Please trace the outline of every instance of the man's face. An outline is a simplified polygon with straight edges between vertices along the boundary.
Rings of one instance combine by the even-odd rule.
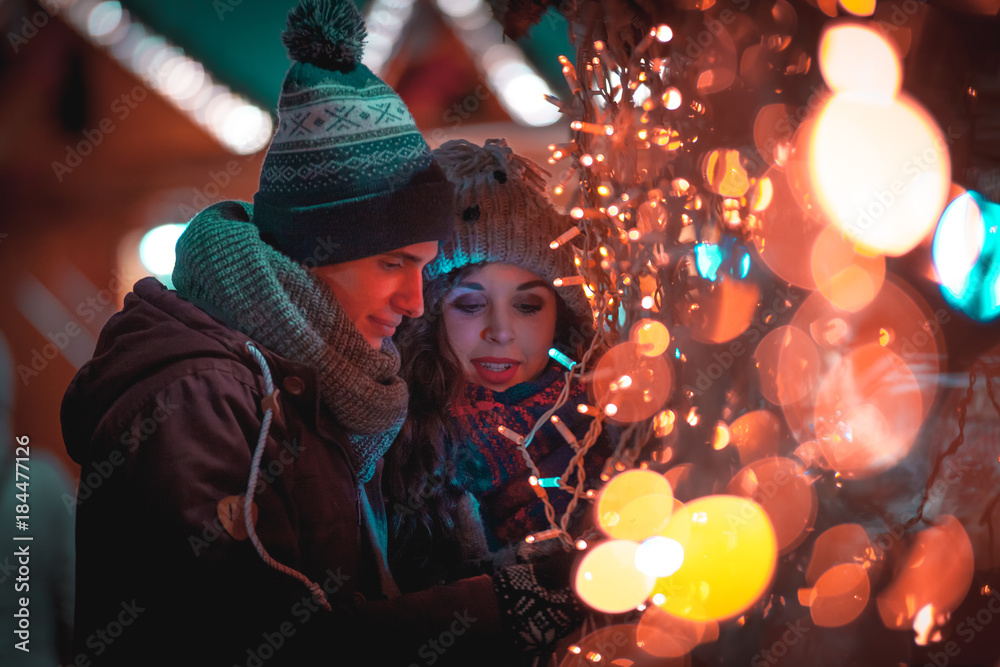
[[[423,313],[422,270],[437,254],[438,242],[432,241],[410,245],[378,255],[316,268],[314,273],[329,286],[349,318],[373,347],[379,349],[384,338],[391,337],[404,317],[418,317]]]

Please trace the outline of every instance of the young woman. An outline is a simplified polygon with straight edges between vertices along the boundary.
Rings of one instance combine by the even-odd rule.
[[[425,270],[425,312],[397,336],[403,360],[402,376],[412,385],[410,415],[387,459],[391,568],[404,591],[481,572],[514,561],[526,537],[551,528],[545,506],[528,480],[532,472],[519,445],[500,432],[500,426],[524,437],[559,400],[566,385],[566,368],[553,361],[548,352],[554,346],[578,361],[592,337],[591,308],[580,285],[554,288],[554,278],[575,275],[573,249],[567,245],[552,251],[549,243],[572,226],[572,220],[556,211],[546,197],[544,176],[535,164],[513,153],[503,140],[489,140],[482,148],[462,140],[448,142],[434,152],[437,161],[456,187],[457,217],[452,236]],[[541,478],[562,476],[577,453],[553,423],[541,424],[527,448]],[[557,415],[582,443],[591,418],[579,413],[577,405],[586,402],[586,386],[574,380]],[[608,447],[601,439],[584,458],[586,479],[595,487]],[[570,502],[571,494],[551,487],[547,491],[558,521]],[[575,518],[583,514],[588,504],[577,502]],[[562,576],[568,585],[568,566]]]

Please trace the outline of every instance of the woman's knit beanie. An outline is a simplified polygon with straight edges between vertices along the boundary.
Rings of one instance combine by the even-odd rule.
[[[443,243],[437,256],[424,270],[428,281],[469,265],[484,263],[508,263],[532,271],[550,283],[557,279],[577,275],[572,247],[565,243],[553,251],[549,244],[573,226],[572,219],[556,210],[545,194],[545,173],[533,162],[513,152],[504,139],[488,139],[482,148],[464,140],[450,140],[433,151],[436,160],[455,187],[455,217],[450,237]],[[582,322],[592,319],[591,308],[581,285],[555,287],[557,293]]]
[[[282,39],[294,63],[287,73],[279,100],[277,128],[264,160],[254,204],[253,222],[260,228],[261,238],[297,262],[310,267],[334,264],[379,254],[416,243],[441,240],[451,231],[453,188],[435,162],[408,109],[396,93],[361,63],[366,27],[352,0],[303,0],[290,14]]]

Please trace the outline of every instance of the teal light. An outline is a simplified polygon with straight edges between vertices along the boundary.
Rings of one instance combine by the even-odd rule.
[[[698,244],[694,247],[697,271],[703,278],[714,281],[718,279],[718,270],[722,263],[723,259],[723,254],[720,246],[713,244]]]
[[[940,281],[943,296],[953,308],[980,322],[988,322],[1000,316],[1000,221],[1000,205],[991,202],[978,192],[968,191],[951,202],[940,218],[933,242],[932,256]]]
[[[550,477],[548,478],[539,478],[537,481],[538,486],[546,488],[552,488],[559,487],[560,481],[560,477]]]
[[[562,352],[555,348],[550,348],[548,352],[549,356],[565,367],[570,370],[575,366],[575,362]]]

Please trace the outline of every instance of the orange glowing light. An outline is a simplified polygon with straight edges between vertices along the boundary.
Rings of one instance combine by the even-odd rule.
[[[811,591],[809,603],[811,617],[818,627],[839,627],[851,622],[861,614],[868,602],[870,594],[870,584],[868,574],[859,563],[845,563],[834,566],[822,574]]]
[[[655,535],[661,535],[670,521],[674,507],[671,485],[663,475],[649,470],[629,470],[614,477],[601,490],[596,509],[597,524],[609,537],[639,542]]]
[[[606,613],[620,613],[633,610],[647,599],[655,583],[655,578],[644,574],[635,567],[635,555],[639,545],[634,542],[623,540],[610,540],[596,546],[587,553],[580,562],[574,582],[574,590],[585,603],[593,608]]]
[[[736,496],[716,495],[697,499],[677,510],[664,536],[674,538],[684,546],[685,554],[684,562],[676,573],[658,580],[652,592],[664,595],[661,606],[668,613],[694,621],[720,620],[737,616],[755,602],[768,586],[774,570],[777,550],[774,531],[764,509],[753,501]]]
[[[724,449],[730,444],[730,432],[728,426],[724,421],[719,421],[714,432],[712,447],[717,451]]]
[[[759,504],[767,514],[774,529],[779,554],[789,553],[805,539],[815,520],[818,506],[817,495],[801,464],[789,458],[771,457],[755,461],[738,472],[729,483],[726,492],[751,499]]]
[[[629,338],[638,344],[640,353],[646,356],[658,356],[663,354],[669,346],[670,340],[670,335],[665,325],[658,321],[650,319],[640,319],[632,328]]]
[[[717,625],[714,621],[704,622],[687,619],[671,615],[660,608],[656,603],[645,610],[636,627],[636,637],[638,645],[649,655],[660,658],[682,658],[709,637],[709,625]]]
[[[831,98],[820,111],[812,131],[808,152],[808,175],[819,204],[830,219],[856,246],[868,254],[902,255],[920,243],[932,230],[946,204],[951,182],[951,167],[948,146],[940,129],[927,111],[913,100],[903,96],[890,102],[876,103],[855,94],[838,94]]]
[[[974,559],[971,541],[963,526],[954,516],[944,515],[936,519],[935,525],[918,533],[900,565],[892,582],[877,597],[879,613],[887,628],[900,629],[912,627],[918,611],[930,604],[938,614],[945,614],[954,611],[966,596],[972,582],[974,570]]]
[[[923,420],[933,403],[946,355],[941,326],[942,311],[935,312],[910,286],[888,275],[882,288],[872,303],[856,313],[839,312],[819,293],[811,294],[796,311],[791,324],[806,332],[822,351],[820,377],[828,375],[853,350],[871,344],[894,353],[893,363],[900,359],[909,370],[901,375],[905,380],[907,374],[919,379],[920,411],[917,419]],[[822,439],[814,426],[814,397],[806,395],[801,402],[781,406],[790,430],[800,442]],[[913,384],[905,384],[897,389],[912,388]],[[894,396],[897,388],[892,388]]]
[[[876,4],[876,0],[840,0],[841,6],[848,12],[854,15],[864,17],[872,16],[875,10]]]
[[[741,162],[739,151],[731,149],[716,149],[707,154],[703,160],[702,166],[707,186],[714,192],[726,197],[742,197],[750,187],[747,173]]]
[[[878,103],[885,104],[891,101],[899,90],[901,78],[901,67],[895,50],[882,33],[869,27],[853,23],[840,23],[827,28],[820,37],[819,50],[820,70],[828,86],[837,93],[850,93],[866,96]],[[871,2],[874,10],[874,0],[853,0],[859,4]]]
[[[754,282],[737,280],[726,276],[713,285],[711,290],[701,294],[697,301],[698,309],[685,309],[681,314],[681,320],[690,330],[692,337],[701,342],[714,343],[721,343],[729,341],[743,333],[751,324],[760,296],[759,288]]]
[[[817,394],[815,410],[815,429],[823,454],[833,469],[850,479],[865,478],[881,473],[897,463],[910,451],[922,421],[922,401],[920,387],[905,361],[876,342],[858,348],[850,352],[824,379]]]
[[[817,539],[805,575],[806,582],[810,585],[815,585],[823,573],[842,563],[864,564],[875,556],[865,528],[858,524],[840,524],[826,530]]]
[[[761,157],[773,165],[780,167],[784,165],[783,155],[787,157],[787,152],[790,148],[797,121],[791,106],[783,104],[770,104],[761,108],[755,119],[753,131],[755,145]]]
[[[648,356],[642,352],[637,342],[627,341],[614,347],[606,353],[596,365],[591,386],[597,406],[612,401],[616,408],[613,417],[618,422],[634,422],[651,417],[661,409],[672,393],[674,380],[672,366],[661,356]],[[622,387],[618,381],[622,376],[628,376],[631,381],[627,387]],[[612,383],[617,386],[612,390]]]
[[[816,216],[807,214],[800,205],[786,175],[773,167],[760,181],[768,180],[770,190],[769,206],[760,210],[758,224],[753,230],[753,240],[762,262],[778,277],[794,285],[808,289],[816,289],[808,253],[803,253],[803,248],[811,248],[826,225],[818,220]]]
[[[857,254],[850,243],[846,242],[840,232],[832,227],[828,227],[819,234],[812,248],[811,257],[812,274],[819,291],[838,309],[853,312],[861,309],[873,300],[882,286],[885,278],[885,260],[882,255],[868,256]]]
[[[633,622],[628,624],[620,624],[603,627],[575,642],[578,650],[572,651],[559,663],[559,667],[690,667],[690,659],[687,655],[671,658],[657,657],[647,652],[641,640],[637,639],[637,624]]]
[[[797,327],[786,325],[774,329],[761,340],[754,354],[759,376],[761,391],[768,400],[777,405],[792,404],[812,395],[818,383],[820,370],[820,360],[817,348],[807,333]]]
[[[769,456],[776,456],[783,438],[782,426],[777,417],[768,410],[757,410],[742,415],[729,426],[733,446],[738,450],[741,463],[745,466],[756,460]]]

